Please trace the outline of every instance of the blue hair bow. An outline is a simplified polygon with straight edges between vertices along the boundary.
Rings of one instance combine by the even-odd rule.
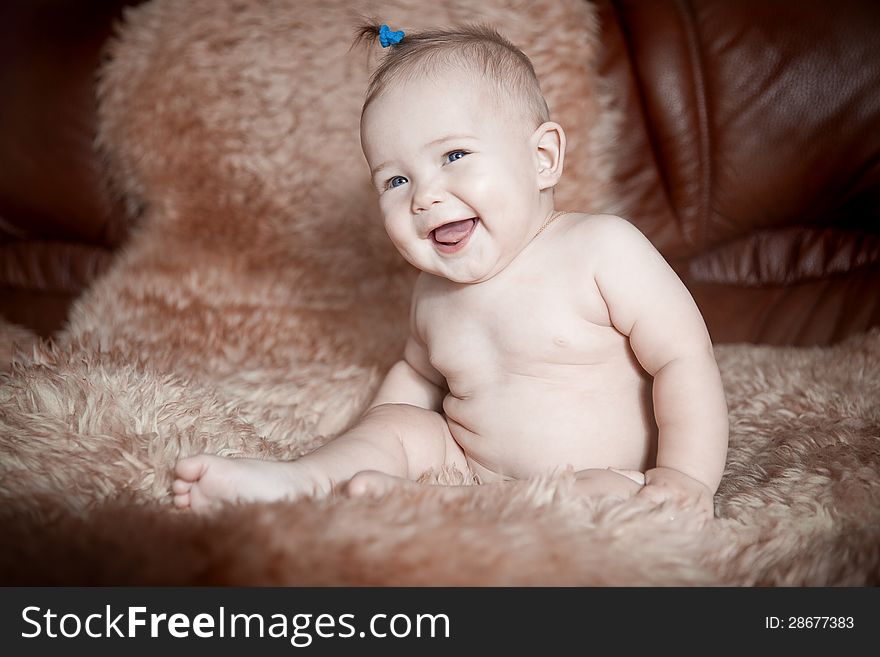
[[[380,43],[383,48],[400,43],[406,34],[402,31],[393,31],[384,23],[380,28],[379,37]]]

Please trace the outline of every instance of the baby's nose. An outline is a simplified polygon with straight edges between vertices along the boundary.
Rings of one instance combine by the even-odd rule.
[[[437,184],[428,183],[420,185],[417,187],[413,196],[413,202],[412,207],[413,213],[417,213],[427,211],[434,205],[441,202],[443,198],[443,193]]]

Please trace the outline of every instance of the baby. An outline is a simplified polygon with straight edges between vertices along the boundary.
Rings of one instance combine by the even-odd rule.
[[[686,288],[649,241],[621,217],[556,211],[553,191],[563,172],[566,141],[562,126],[552,121],[529,59],[489,27],[472,27],[404,36],[384,26],[362,30],[390,49],[371,80],[361,118],[361,139],[388,236],[405,259],[421,271],[413,292],[409,335],[402,359],[391,368],[370,405],[353,428],[298,461],[278,462],[199,455],[177,463],[173,502],[180,507],[205,508],[224,500],[264,500],[326,494],[344,482],[348,494],[380,493],[444,466],[471,473],[482,484],[526,478],[570,467],[576,472],[575,486],[583,495],[629,497],[637,494],[653,502],[671,501],[709,518],[725,463],[728,443],[728,415],[723,388],[705,323]]]

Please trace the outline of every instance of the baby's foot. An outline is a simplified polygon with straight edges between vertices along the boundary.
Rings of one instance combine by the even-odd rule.
[[[361,471],[353,476],[345,485],[343,490],[348,496],[357,497],[366,495],[381,496],[397,488],[414,487],[420,486],[416,482],[377,471]]]
[[[384,473],[379,471],[368,470],[357,472],[341,489],[343,493],[351,497],[370,496],[381,497],[397,489],[417,488],[426,489],[431,489],[433,495],[437,495],[446,500],[458,499],[464,496],[472,495],[478,487],[471,485],[457,485],[423,484],[413,480]],[[505,485],[505,482],[496,485]]]
[[[330,492],[330,481],[322,482],[306,468],[294,461],[285,462],[250,459],[233,459],[209,455],[200,455],[180,460],[175,467],[176,478],[172,485],[175,506],[202,511],[225,501],[267,501],[311,495],[320,496]]]

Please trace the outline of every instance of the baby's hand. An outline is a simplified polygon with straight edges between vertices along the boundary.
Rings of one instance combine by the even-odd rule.
[[[658,467],[645,472],[645,485],[637,495],[654,503],[660,503],[668,501],[679,506],[688,511],[695,512],[703,522],[714,517],[714,504],[712,491],[705,485],[699,481],[675,469],[662,467]]]

